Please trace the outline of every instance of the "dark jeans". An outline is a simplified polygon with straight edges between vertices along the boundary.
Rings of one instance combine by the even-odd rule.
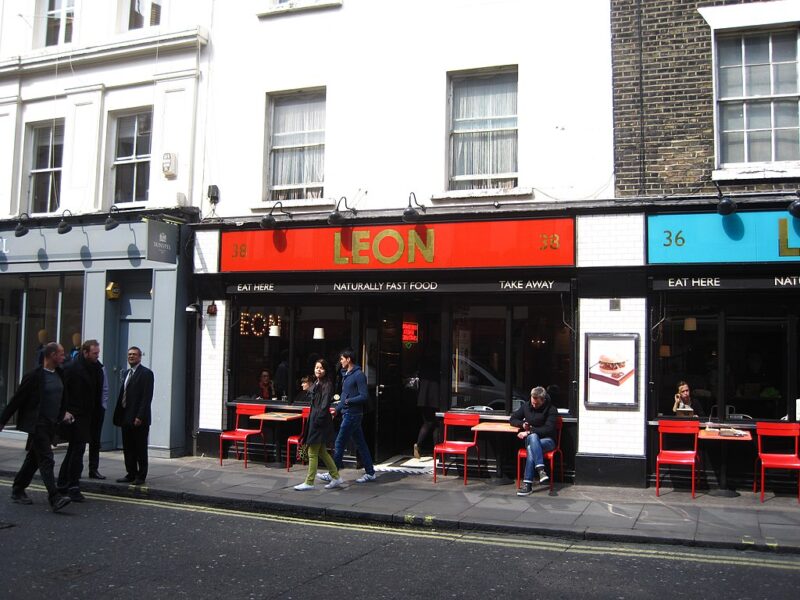
[[[335,443],[334,452],[334,461],[337,467],[341,469],[343,465],[343,457],[346,444],[352,437],[356,443],[357,449],[365,470],[366,474],[374,474],[374,468],[371,455],[369,451],[361,425],[363,414],[352,414],[348,413],[342,413],[343,417]]]
[[[55,433],[55,424],[40,420],[33,432],[29,433],[26,447],[27,453],[23,463],[13,482],[13,491],[22,491],[29,486],[36,471],[38,469],[49,496],[51,499],[58,493],[55,481],[54,470],[54,458],[51,444]]]
[[[99,458],[101,443],[101,437],[105,413],[105,409],[101,407],[96,409],[92,416],[89,447],[89,472],[92,473],[98,471],[99,465]]]
[[[149,426],[144,426],[134,427],[125,426],[121,427],[122,435],[123,450],[125,466],[128,477],[142,480],[146,479],[148,468],[148,446]]]
[[[80,479],[83,469],[83,458],[87,444],[83,441],[78,441],[70,440],[67,450],[58,473],[57,488],[63,492],[71,492],[80,490]]]

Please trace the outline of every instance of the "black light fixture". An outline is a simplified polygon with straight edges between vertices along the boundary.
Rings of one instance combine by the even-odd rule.
[[[351,212],[353,216],[357,216],[357,210],[348,206],[346,196],[342,196],[337,202],[335,208],[329,215],[327,219],[327,223],[331,225],[338,225],[345,221],[345,216],[338,210],[343,200],[345,209],[346,210]]]
[[[68,212],[70,217],[73,215],[69,209],[65,209],[62,214],[62,218],[57,227],[58,234],[62,235],[68,233],[72,230],[72,226],[66,221],[66,216]]]
[[[207,195],[209,200],[209,203],[215,206],[219,203],[220,199],[220,194],[219,189],[217,185],[208,185]]]
[[[15,237],[21,237],[25,236],[29,232],[29,228],[24,224],[30,220],[28,213],[22,213],[19,215],[19,219],[14,231]]]
[[[108,215],[104,223],[104,227],[105,231],[110,231],[118,227],[120,223],[113,217],[113,213],[116,212],[118,213],[120,211],[116,205],[112,205],[109,210]]]
[[[284,210],[283,211],[283,206],[281,201],[276,201],[270,209],[269,213],[262,217],[260,224],[261,228],[265,229],[269,229],[274,228],[277,224],[276,218],[272,215],[276,207],[280,207],[280,214],[284,214],[290,219],[292,218],[292,214]]]
[[[792,217],[796,218],[800,218],[800,191],[797,192],[798,198],[789,204],[788,211]]]
[[[734,214],[737,209],[737,203],[729,196],[724,196],[718,183],[714,182],[718,192],[717,213],[723,216],[728,216]]]
[[[408,206],[403,212],[402,220],[407,223],[411,223],[419,221],[421,217],[420,212],[425,213],[426,209],[423,205],[419,204],[413,191],[409,195]],[[412,198],[414,205],[416,206],[412,206]]]

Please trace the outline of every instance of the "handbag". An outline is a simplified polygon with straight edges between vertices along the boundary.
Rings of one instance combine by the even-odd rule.
[[[302,462],[307,463],[309,459],[308,452],[308,444],[304,443],[300,443],[297,448],[297,460]]]

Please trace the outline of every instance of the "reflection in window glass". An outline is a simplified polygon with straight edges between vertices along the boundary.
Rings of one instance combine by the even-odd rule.
[[[27,314],[25,320],[25,338],[23,348],[24,370],[27,371],[37,366],[42,346],[50,341],[57,341],[57,332],[59,300],[60,276],[30,277],[27,293]]]
[[[314,363],[321,357],[327,360],[331,370],[329,376],[333,382],[339,369],[338,357],[341,350],[352,346],[350,308],[342,306],[304,306],[297,309],[295,323],[295,337],[294,342],[295,354],[291,373],[286,384],[289,390],[289,398],[299,401],[305,400],[300,393],[300,378],[304,375],[313,376]]]
[[[290,329],[288,310],[284,307],[255,305],[240,307],[237,321],[234,325],[234,331],[237,337],[235,359],[232,363],[235,397],[266,398],[268,393],[272,398],[277,398],[277,389],[275,389],[275,375],[282,355],[289,350]],[[268,372],[268,381],[260,383],[260,376],[263,371]]]
[[[505,398],[506,384],[504,380],[505,366],[505,307],[497,306],[460,306],[453,309],[453,330],[451,368],[451,408],[471,408],[484,411],[487,407],[493,410],[505,411]]]
[[[19,369],[19,346],[21,323],[22,300],[24,287],[24,279],[13,275],[0,276],[0,412],[4,409],[16,389],[16,385],[20,378]],[[11,422],[15,424],[16,414]]]
[[[61,306],[61,326],[58,338],[65,350],[67,358],[75,345],[79,346],[81,342],[83,295],[83,275],[65,275],[64,279]],[[99,331],[95,330],[87,332],[87,337],[96,339],[102,337]]]

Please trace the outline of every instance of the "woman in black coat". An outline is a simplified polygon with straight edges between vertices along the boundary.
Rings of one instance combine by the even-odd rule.
[[[330,472],[331,480],[324,488],[333,489],[339,487],[343,482],[333,459],[327,451],[326,443],[333,432],[333,418],[329,411],[332,399],[332,384],[329,377],[329,368],[326,360],[320,359],[315,363],[314,370],[316,381],[312,390],[311,409],[306,433],[303,441],[308,447],[309,465],[306,479],[303,483],[293,486],[295,490],[301,491],[313,489],[319,460],[321,459]]]

